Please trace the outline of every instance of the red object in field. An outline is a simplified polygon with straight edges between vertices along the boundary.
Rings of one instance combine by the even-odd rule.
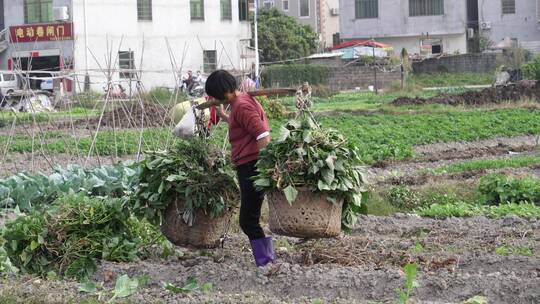
[[[217,114],[217,110],[215,106],[214,106],[210,108],[210,118],[208,123],[208,127],[210,130],[212,125],[216,125],[219,123],[220,119],[219,115]]]
[[[383,49],[391,47],[390,45],[369,40],[353,40],[355,41],[350,41],[344,42],[333,47],[332,50],[336,50],[350,47],[359,46],[365,46],[377,48],[383,48]]]
[[[26,25],[10,26],[10,32],[11,42],[16,43],[21,42],[52,41],[73,40],[73,23],[69,22],[62,23],[34,24]]]

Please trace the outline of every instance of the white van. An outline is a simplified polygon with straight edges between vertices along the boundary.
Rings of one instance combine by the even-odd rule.
[[[6,95],[11,93],[19,89],[19,85],[18,78],[16,75],[13,71],[0,71],[0,91],[2,95]]]

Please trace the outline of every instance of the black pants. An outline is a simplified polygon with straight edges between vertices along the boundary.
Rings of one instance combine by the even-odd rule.
[[[254,184],[251,178],[257,174],[255,165],[257,161],[253,161],[237,167],[237,171],[241,195],[240,220],[240,226],[243,232],[247,235],[250,240],[254,240],[264,238],[265,236],[264,232],[260,224],[261,209],[264,198],[264,193],[255,189]]]

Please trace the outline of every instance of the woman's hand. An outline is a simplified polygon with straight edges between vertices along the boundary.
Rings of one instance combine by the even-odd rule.
[[[221,105],[216,106],[217,113],[220,118],[224,121],[228,123],[229,121],[229,116],[226,114],[225,109],[223,104],[219,104]]]

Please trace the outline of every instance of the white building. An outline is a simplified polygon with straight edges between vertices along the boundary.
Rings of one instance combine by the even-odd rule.
[[[37,0],[4,0],[5,30],[11,33],[11,40],[0,56],[0,67],[10,69],[18,65],[24,70],[73,70],[83,81],[85,73],[89,71],[93,90],[101,90],[107,80],[102,70],[110,66],[114,69],[113,80],[128,82],[133,73],[122,73],[120,69],[139,69],[144,71],[141,79],[147,88],[158,86],[174,87],[174,66],[184,71],[188,70],[210,72],[218,68],[241,70],[250,68],[252,60],[248,47],[251,31],[248,19],[248,0]]]
[[[345,41],[352,40],[359,40],[374,39],[379,42],[391,45],[398,53],[403,48],[407,49],[410,54],[421,53],[427,56],[444,53],[467,53],[467,13],[466,0],[340,0],[340,27],[341,39]]]

